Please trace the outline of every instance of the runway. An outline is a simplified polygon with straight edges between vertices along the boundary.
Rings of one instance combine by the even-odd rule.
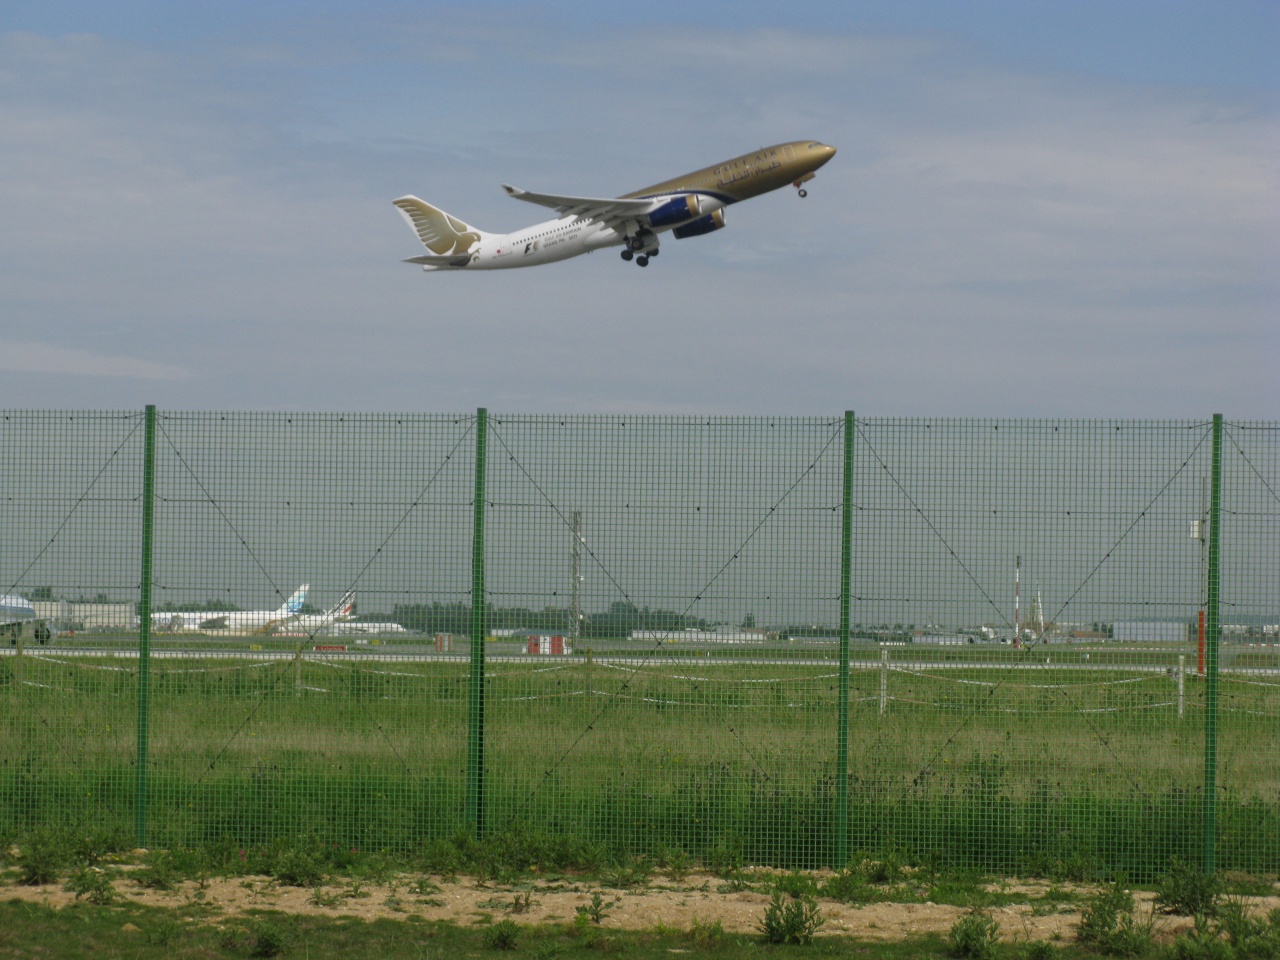
[[[516,653],[491,654],[484,659],[486,664],[516,664],[544,668],[592,663],[603,666],[636,668],[661,663],[685,668],[779,667],[836,670],[839,663],[833,658],[768,656],[750,657],[701,656],[682,651],[674,657],[659,649],[647,652],[627,652],[559,655]],[[298,658],[304,661],[333,661],[370,664],[407,663],[469,665],[469,653],[427,651],[418,646],[380,647],[349,650],[266,650],[187,648],[152,649],[150,661],[227,660],[269,662]],[[1177,668],[1166,663],[1068,662],[1064,663],[1044,662],[1042,652],[1031,650],[1025,658],[1004,661],[907,659],[850,658],[850,671],[877,671],[883,666],[892,671],[963,671],[1094,672],[1173,675]],[[24,648],[23,655],[43,659],[78,658],[136,661],[140,655],[137,646],[95,647],[44,645]],[[1280,677],[1280,667],[1249,667],[1219,666],[1221,675]],[[0,647],[0,656],[17,656],[16,647]],[[1192,661],[1185,672],[1188,678],[1198,678]]]

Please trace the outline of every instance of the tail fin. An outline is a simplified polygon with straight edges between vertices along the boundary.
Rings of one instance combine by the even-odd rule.
[[[294,592],[276,613],[280,616],[290,616],[298,614],[305,603],[307,593],[309,589],[309,584],[304,583],[298,590]]]
[[[468,254],[481,240],[483,233],[458,219],[414,196],[404,196],[392,202],[396,206],[424,245],[434,254],[439,256]]]
[[[330,621],[338,621],[347,619],[354,615],[355,609],[355,595],[354,591],[348,591],[341,599],[326,615],[326,619]]]

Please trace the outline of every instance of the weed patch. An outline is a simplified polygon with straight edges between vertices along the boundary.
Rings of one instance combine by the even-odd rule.
[[[817,931],[824,923],[818,904],[813,897],[787,898],[782,893],[775,891],[762,919],[760,925],[765,941],[774,944],[787,944],[806,945],[811,943]]]
[[[972,910],[950,927],[949,938],[952,955],[963,960],[994,960],[998,941],[999,923],[987,914],[979,910]]]

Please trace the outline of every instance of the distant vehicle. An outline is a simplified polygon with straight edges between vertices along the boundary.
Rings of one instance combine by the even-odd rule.
[[[228,611],[169,611],[152,613],[152,622],[155,629],[170,632],[187,632],[201,630],[222,630],[241,633],[266,632],[292,623],[299,616],[309,589],[309,584],[304,584],[276,610]]]
[[[54,636],[55,632],[45,619],[38,617],[30,601],[18,595],[0,595],[0,637],[8,637],[12,645],[16,645],[18,639],[28,630],[32,637],[40,643],[46,643]]]
[[[509,234],[487,234],[410,194],[393,202],[430,253],[406,259],[428,271],[505,269],[546,264],[612,246],[622,246],[621,257],[644,268],[659,251],[658,233],[670,230],[676,238],[699,236],[724,227],[724,207],[793,184],[802,198],[808,194],[803,187],[836,152],[836,148],[814,141],[793,141],[756,151],[617,198],[594,198],[533,193],[504,184],[503,188],[511,197],[556,210],[561,216]]]

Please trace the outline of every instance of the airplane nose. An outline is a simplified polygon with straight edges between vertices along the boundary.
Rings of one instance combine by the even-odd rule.
[[[837,150],[835,147],[819,143],[814,143],[811,148],[816,157],[819,167],[827,162],[836,154]]]

